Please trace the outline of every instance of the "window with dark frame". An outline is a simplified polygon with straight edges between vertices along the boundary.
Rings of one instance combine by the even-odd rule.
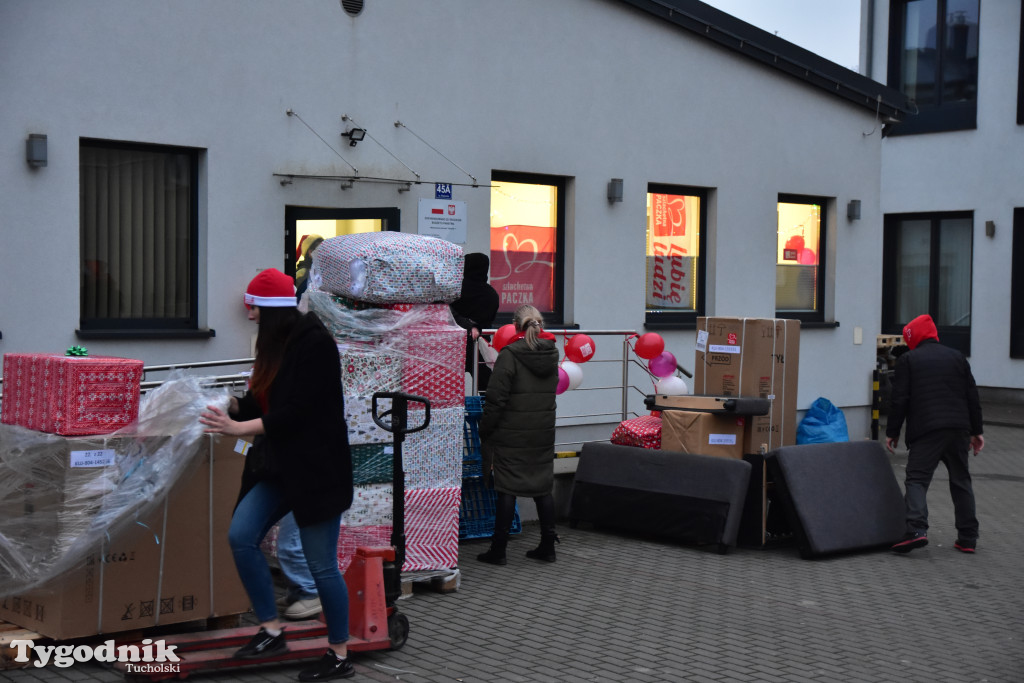
[[[976,107],[978,82],[979,0],[894,0],[890,5],[890,30],[888,72],[888,84],[902,91],[917,105],[918,112],[900,123],[887,127],[887,135],[913,134],[972,129],[976,128]]]
[[[198,166],[200,153],[198,149],[87,139],[80,139],[80,211],[81,307],[79,336],[162,336],[191,331],[208,336],[197,329],[198,235]]]
[[[1011,310],[1010,323],[1010,358],[1024,359],[1024,208],[1015,208],[1013,225],[1010,306]]]
[[[646,246],[645,328],[666,328],[695,325],[698,316],[704,315],[705,293],[704,280],[706,271],[705,254],[707,203],[707,189],[665,184],[649,183],[647,193]]]
[[[884,230],[882,332],[886,334],[901,334],[903,326],[917,316],[926,313],[932,316],[938,329],[940,342],[961,351],[966,355],[970,355],[973,234],[973,212],[954,212],[886,215]]]
[[[548,327],[558,327],[566,324],[564,317],[564,252],[567,178],[558,176],[500,171],[492,171],[491,180],[490,233],[490,283],[499,294],[499,311],[495,321],[496,326],[509,323],[516,308],[524,304],[533,305],[541,312]]]
[[[779,194],[777,209],[776,314],[779,318],[796,319],[806,323],[824,322],[826,231],[825,211],[828,198],[797,195]]]
[[[1018,89],[1017,123],[1024,126],[1024,0],[1021,0],[1021,18],[1019,48]]]

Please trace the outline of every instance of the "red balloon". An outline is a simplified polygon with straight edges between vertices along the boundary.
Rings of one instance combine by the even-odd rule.
[[[493,337],[491,344],[495,351],[499,351],[510,342],[510,341],[517,333],[513,324],[507,324],[497,329],[497,330]]]
[[[651,332],[641,335],[637,340],[635,346],[635,352],[640,358],[648,360],[655,358],[664,351],[664,340],[659,334]]]
[[[582,334],[575,334],[567,342],[565,350],[566,357],[571,361],[577,363],[584,363],[593,357],[596,351],[595,343],[588,335]]]

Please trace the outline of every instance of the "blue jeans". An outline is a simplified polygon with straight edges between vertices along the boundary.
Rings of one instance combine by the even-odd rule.
[[[277,551],[277,556],[281,570],[289,584],[287,597],[289,602],[312,599],[317,597],[316,585],[305,558],[301,544],[300,533],[293,514],[289,512],[278,522]]]
[[[260,622],[270,621],[278,617],[273,580],[268,563],[259,546],[269,529],[289,512],[281,490],[270,482],[262,481],[250,490],[236,507],[229,530],[229,541],[239,576]],[[340,526],[340,514],[322,522],[299,528],[301,547],[320,598],[328,633],[328,642],[332,644],[344,643],[349,639],[348,624],[348,593],[343,577],[338,567],[337,550]]]

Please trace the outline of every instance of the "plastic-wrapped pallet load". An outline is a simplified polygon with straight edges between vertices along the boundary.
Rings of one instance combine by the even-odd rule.
[[[227,543],[227,530],[244,460],[235,439],[207,436],[197,418],[207,404],[227,406],[228,391],[204,389],[199,379],[174,378],[142,398],[138,421],[111,434],[100,436],[59,436],[10,425],[0,425],[0,618],[60,640],[244,612],[250,605],[236,574]]]
[[[327,240],[315,252],[310,287],[303,296],[302,306],[318,315],[335,338],[342,361],[343,388],[356,483],[356,501],[343,518],[338,563],[346,568],[357,545],[389,544],[392,521],[390,459],[393,454],[393,435],[377,426],[372,415],[372,395],[377,392],[400,391],[429,399],[432,419],[428,428],[408,435],[403,448],[406,493],[405,497],[406,571],[444,569],[457,566],[458,520],[463,443],[466,331],[455,324],[447,304],[461,294],[462,248],[444,241],[412,234],[389,232],[344,236]],[[422,423],[422,411],[410,406],[409,427]],[[378,404],[378,413],[391,406]]]

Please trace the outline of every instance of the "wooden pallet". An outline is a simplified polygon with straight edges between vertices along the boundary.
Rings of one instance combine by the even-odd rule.
[[[41,642],[50,640],[35,632],[5,621],[0,620],[0,670],[23,668],[31,665],[32,656],[28,662],[20,662],[13,660],[18,651],[8,646],[13,640],[29,640],[34,642]]]
[[[877,335],[877,348],[889,348],[904,345],[903,339],[901,335]]]

